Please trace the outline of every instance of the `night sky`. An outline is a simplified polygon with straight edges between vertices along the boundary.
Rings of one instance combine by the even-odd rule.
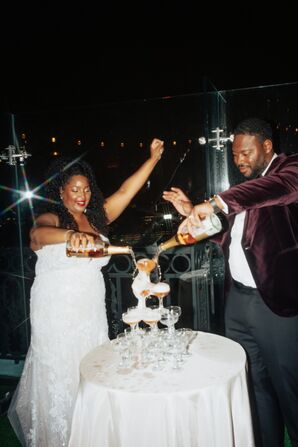
[[[60,5],[41,3],[36,6],[11,4],[5,6],[11,10],[3,14],[0,32],[1,73],[0,92],[0,112],[65,111],[108,103],[190,94],[202,92],[206,77],[219,90],[232,89],[298,82],[295,41],[282,42],[278,35],[274,40],[271,26],[265,27],[258,14],[255,18],[258,22],[250,22],[248,29],[242,20],[237,24],[243,29],[236,29],[234,22],[224,20],[217,8],[216,15],[220,23],[215,22],[214,16],[199,15],[190,8],[187,18],[182,10],[177,9],[176,20],[172,20],[168,8],[162,17],[155,11],[150,1],[150,11],[143,10],[143,18],[137,19],[132,15],[129,21],[115,5],[108,15],[93,11],[87,3],[82,6],[69,5],[69,10],[61,12]],[[209,31],[203,31],[203,25],[208,25]],[[229,30],[233,38],[225,38]],[[188,22],[192,14],[194,22]],[[250,39],[256,32],[256,40]],[[246,40],[241,36],[248,36]]]
[[[1,37],[1,111],[10,112],[54,109],[92,105],[108,102],[188,94],[202,91],[205,77],[211,80],[217,89],[221,90],[280,83],[294,82],[298,80],[295,46],[272,39],[241,40],[237,34],[231,39],[224,39],[226,33],[222,23],[219,32],[215,33],[216,23],[210,24],[210,33],[202,32],[200,15],[193,23],[187,21],[193,12],[190,7],[187,19],[184,12],[176,8],[175,22],[170,15],[173,11],[164,10],[161,16],[145,9],[140,19],[129,17],[127,10],[122,18],[120,8],[97,12],[78,6],[63,12],[51,3],[29,9],[27,4],[21,12],[20,7],[12,4],[10,14],[2,16]],[[237,33],[233,26],[230,31]]]

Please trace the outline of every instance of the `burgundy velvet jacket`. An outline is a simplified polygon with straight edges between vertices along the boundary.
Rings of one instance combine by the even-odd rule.
[[[258,289],[264,301],[271,310],[278,315],[287,317],[298,314],[298,154],[287,156],[281,153],[272,163],[265,176],[255,179],[246,181],[218,194],[229,207],[228,220],[231,228],[236,214],[246,209],[246,214],[242,242],[242,246]],[[221,243],[226,261],[229,255],[230,230],[221,236],[221,240],[213,240]],[[231,278],[227,263],[227,284]]]

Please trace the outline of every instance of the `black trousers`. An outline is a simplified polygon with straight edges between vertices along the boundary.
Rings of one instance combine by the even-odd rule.
[[[226,336],[241,344],[247,353],[251,399],[252,414],[257,447],[283,447],[284,433],[284,425],[286,425],[293,447],[298,447],[298,316],[286,318],[274,314],[263,301],[257,289],[247,288],[238,283],[234,283],[230,291],[225,308],[225,320]]]

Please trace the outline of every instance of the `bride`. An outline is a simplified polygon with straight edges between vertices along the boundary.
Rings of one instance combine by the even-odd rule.
[[[9,420],[23,446],[38,447],[57,447],[68,445],[73,408],[79,382],[79,364],[82,358],[87,352],[108,339],[108,329],[105,305],[105,287],[101,269],[109,261],[109,257],[95,259],[70,257],[66,257],[65,242],[69,241],[71,247],[75,248],[81,245],[93,244],[95,236],[101,234],[104,239],[107,235],[107,225],[115,220],[124,210],[146,181],[161,157],[163,150],[163,141],[154,138],[150,147],[150,156],[140,168],[128,178],[114,194],[104,199],[96,183],[94,174],[91,168],[85,161],[79,160],[58,159],[48,170],[47,199],[47,212],[40,215],[30,233],[30,246],[37,254],[36,274],[31,290],[30,306],[31,342],[20,381],[8,411]]]

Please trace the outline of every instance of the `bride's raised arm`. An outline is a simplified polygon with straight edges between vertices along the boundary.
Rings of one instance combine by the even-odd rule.
[[[154,138],[150,146],[150,157],[142,164],[140,168],[124,181],[118,190],[106,199],[104,206],[109,224],[110,223],[117,219],[129,204],[133,198],[145,183],[160,159],[164,150],[164,142],[156,138]]]

